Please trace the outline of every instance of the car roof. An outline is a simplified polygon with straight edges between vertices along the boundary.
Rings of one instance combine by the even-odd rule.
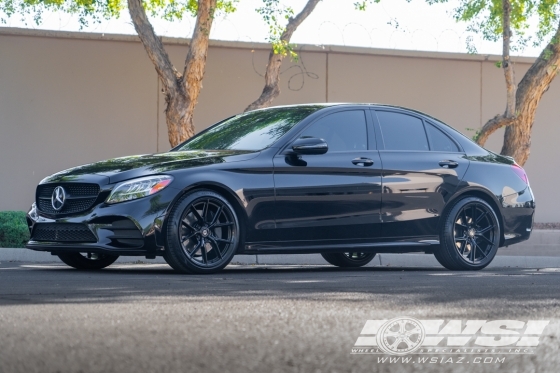
[[[405,107],[394,105],[385,104],[377,103],[369,103],[333,102],[331,103],[315,103],[299,104],[285,105],[273,106],[265,108],[253,110],[255,111],[279,108],[291,108],[320,107],[321,109],[333,107],[342,107],[349,106],[347,107],[363,106],[372,108],[377,109],[377,108],[386,109],[394,109],[406,111],[420,115],[444,125],[448,127],[454,129],[446,123],[439,119],[432,116],[421,111]]]
[[[434,117],[421,111],[405,107],[394,105],[385,104],[377,103],[343,102],[334,102],[330,103],[313,103],[299,104],[283,105],[273,106],[265,108],[254,110],[264,110],[278,108],[291,108],[314,107],[318,107],[325,108],[339,106],[364,106],[374,108],[379,108],[394,109],[403,110],[416,113],[430,118],[439,122],[442,122]]]

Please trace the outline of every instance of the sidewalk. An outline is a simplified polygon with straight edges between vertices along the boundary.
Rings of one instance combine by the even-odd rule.
[[[560,230],[535,230],[528,241],[513,246],[500,248],[496,257],[489,267],[505,267],[536,268],[549,267],[560,268]],[[245,264],[274,265],[278,264],[285,265],[330,265],[318,254],[302,254],[298,255],[238,255],[233,258],[232,263]],[[378,254],[368,266],[415,267],[441,267],[433,255],[421,254]],[[59,262],[58,257],[45,252],[39,252],[26,249],[20,249],[0,248],[0,262]],[[120,257],[116,263],[132,263],[136,262],[149,263],[166,263],[161,257],[151,260],[140,257]]]

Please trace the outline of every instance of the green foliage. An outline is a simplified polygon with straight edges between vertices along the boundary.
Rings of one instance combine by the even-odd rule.
[[[281,39],[282,36],[291,17],[295,15],[294,8],[284,5],[281,0],[263,0],[263,6],[255,10],[261,15],[263,19],[269,26],[269,35],[267,41],[272,44],[273,50],[275,54],[279,54],[283,56],[290,56],[292,60],[297,61],[298,57],[295,51],[295,45]],[[355,9],[361,11],[365,11],[368,5],[380,2],[382,0],[360,0],[353,3]]]
[[[474,132],[473,136],[471,137],[474,142],[477,142],[478,138],[480,135],[480,129],[468,128],[464,128],[468,131],[470,131]]]
[[[263,0],[264,6],[256,9],[257,13],[261,15],[263,19],[269,26],[269,32],[268,41],[272,44],[274,53],[284,56],[290,55],[291,59],[296,59],[297,55],[294,50],[294,45],[287,42],[281,39],[282,35],[285,30],[290,18],[294,15],[294,11],[291,7],[283,5],[280,0]]]
[[[355,9],[360,11],[364,11],[366,10],[368,5],[375,3],[378,3],[382,0],[362,0],[354,2],[354,5]],[[409,1],[411,0],[406,0]]]
[[[512,50],[519,50],[530,42],[535,46],[540,45],[544,39],[556,29],[560,13],[560,0],[511,0],[511,12],[510,19],[512,31],[516,37],[512,46]],[[467,30],[481,35],[485,40],[496,41],[502,39],[503,25],[503,15],[502,0],[459,0],[459,4],[454,10],[454,20],[468,22]],[[537,32],[533,35],[527,35],[530,24],[533,19],[538,19]],[[467,49],[472,53],[477,53],[471,37],[467,42]],[[430,4],[445,3],[450,0],[425,0]]]
[[[32,15],[34,22],[38,25],[42,23],[43,14],[46,12],[53,12],[57,11],[78,16],[77,17],[82,28],[88,26],[89,22],[98,23],[105,19],[119,18],[120,14],[127,6],[127,0],[0,0],[0,21],[5,24],[7,19],[16,15],[20,15],[24,21],[26,15]],[[144,7],[151,16],[161,18],[169,21],[182,19],[186,16],[196,16],[198,8],[198,4],[196,0],[144,0]],[[239,0],[218,0],[217,5],[217,12],[230,13],[236,10],[235,6]]]
[[[11,248],[23,248],[29,239],[29,231],[26,220],[26,213],[22,211],[0,211],[0,247]]]

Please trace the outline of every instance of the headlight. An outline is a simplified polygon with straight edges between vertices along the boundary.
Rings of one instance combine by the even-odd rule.
[[[111,193],[109,197],[106,201],[106,203],[110,204],[122,202],[145,197],[156,193],[163,189],[171,183],[173,179],[173,176],[162,175],[158,176],[145,177],[126,181],[118,185]]]
[[[37,203],[33,202],[31,207],[28,213],[32,220],[36,221],[38,218],[38,216],[36,204]]]

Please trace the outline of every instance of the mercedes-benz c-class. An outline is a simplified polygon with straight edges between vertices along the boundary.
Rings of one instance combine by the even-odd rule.
[[[27,216],[31,237],[27,247],[58,255],[63,262],[77,269],[100,269],[110,265],[121,255],[151,258],[162,256],[173,269],[185,273],[211,273],[223,269],[235,255],[319,253],[327,262],[340,267],[358,267],[369,263],[377,253],[425,252],[433,254],[444,267],[454,270],[477,270],[486,267],[494,258],[498,248],[528,239],[532,228],[535,203],[526,173],[513,159],[490,152],[439,120],[419,112],[394,106],[367,104],[309,104],[269,108],[248,112],[225,119],[165,153],[117,158],[72,168],[47,177],[37,186],[35,200]]]

